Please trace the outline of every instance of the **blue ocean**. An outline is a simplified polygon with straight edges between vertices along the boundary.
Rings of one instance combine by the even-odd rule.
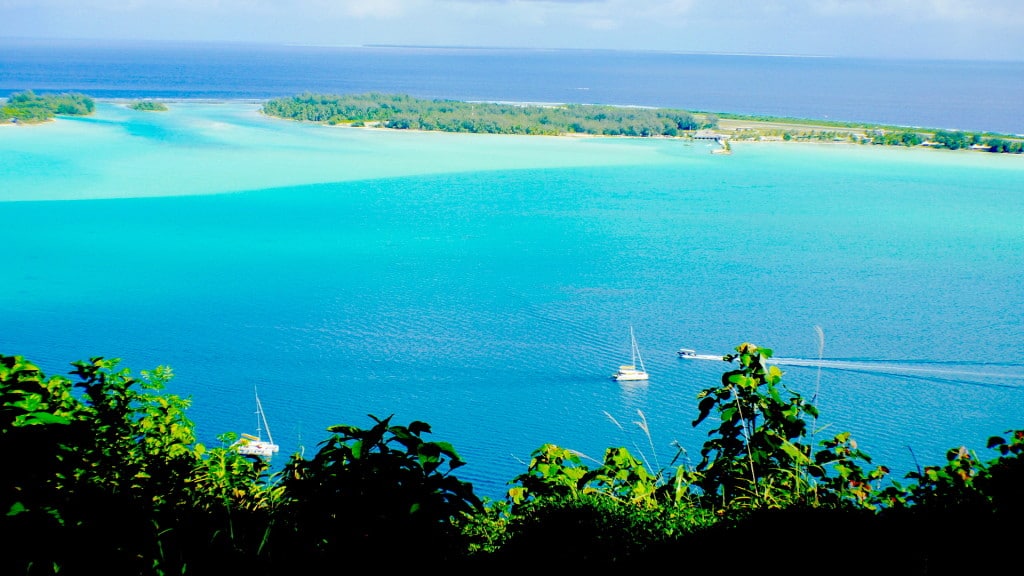
[[[113,356],[135,371],[169,364],[175,373],[169,391],[193,399],[189,412],[205,444],[224,432],[256,432],[254,389],[258,390],[282,464],[291,453],[313,454],[331,424],[373,425],[369,415],[430,422],[430,439],[451,442],[469,464],[457,472],[484,496],[499,497],[541,444],[555,443],[598,460],[606,447],[626,446],[656,468],[698,459],[708,426],[693,428],[699,390],[716,385],[730,364],[677,357],[680,346],[720,357],[745,341],[772,349],[787,384],[820,407],[816,438],[849,430],[861,448],[899,477],[916,466],[942,463],[947,449],[966,445],[984,455],[986,438],[1024,425],[1024,366],[1015,345],[1024,340],[1024,158],[1009,155],[837,145],[737,143],[728,157],[686,140],[525,137],[418,133],[316,126],[259,115],[260,100],[299,93],[381,91],[466,100],[608,103],[1024,133],[1016,109],[1024,78],[1020,63],[868,61],[647,53],[462,49],[140,45],[120,46],[5,41],[0,62],[0,96],[21,90],[85,92],[101,100],[95,115],[28,127],[0,126],[0,240],[5,256],[0,293],[0,353],[25,355],[51,374],[67,373],[73,360]],[[635,333],[650,381],[619,384],[610,374],[630,359],[630,329]],[[122,100],[145,97],[167,99],[168,113],[135,113]]]
[[[1024,61],[951,61],[891,60],[579,50],[545,50],[470,48],[277,46],[237,44],[108,43],[0,38],[0,97],[26,89],[41,91],[80,91],[98,98],[268,99],[308,92],[333,93],[396,92],[418,97],[466,100],[605,104],[680,108],[688,110],[835,120],[1024,135],[1024,118],[1018,107],[1024,95]]]

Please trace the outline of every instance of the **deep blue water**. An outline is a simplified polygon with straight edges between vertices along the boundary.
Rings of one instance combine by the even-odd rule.
[[[787,382],[808,396],[817,391],[827,435],[850,430],[862,449],[900,474],[916,464],[940,463],[945,450],[963,443],[982,450],[986,436],[1024,426],[1024,369],[1015,346],[1024,339],[1024,200],[1020,158],[978,154],[790,145],[738,145],[732,157],[711,156],[706,148],[644,141],[679,161],[617,166],[494,169],[250,189],[199,196],[76,201],[0,202],[0,242],[5,254],[0,292],[0,353],[27,355],[51,374],[67,372],[69,362],[95,355],[121,358],[135,371],[167,363],[176,372],[171,391],[193,398],[192,416],[205,443],[224,431],[253,431],[251,388],[256,385],[282,451],[312,451],[331,424],[370,425],[368,414],[432,423],[431,439],[451,441],[470,464],[459,471],[485,495],[498,496],[544,441],[599,457],[605,447],[624,445],[644,454],[654,467],[668,465],[678,441],[695,460],[707,429],[693,429],[697,392],[718,382],[725,364],[676,358],[680,346],[723,355],[745,340],[774,349],[782,358],[817,359],[816,325],[825,333],[824,370],[785,364]],[[69,52],[41,46],[0,56],[0,89],[77,90],[104,97],[260,98],[306,90],[386,90],[459,99],[604,101],[805,116],[835,115],[852,119],[1021,131],[1016,114],[990,120],[958,113],[944,97],[919,106],[880,85],[857,88],[900,104],[872,106],[834,85],[814,97],[775,77],[823,67],[844,83],[858,66],[907,79],[913,67],[906,63],[850,62],[742,57],[399,49],[199,49]],[[228,159],[235,149],[257,155],[235,136],[201,140],[168,117],[119,114],[65,123],[72,128],[124,129],[124,139],[92,141],[88,131],[58,145],[15,163],[25,171],[49,162],[42,185],[72,188],[113,165],[127,150],[155,140],[168,157],[201,149]],[[313,152],[296,149],[295,134],[319,147],[347,132],[289,125],[268,137],[281,159],[296,161]],[[618,385],[608,376],[629,354],[628,327],[634,326],[652,380],[644,385]],[[939,69],[987,70],[1007,91],[1018,81],[987,65],[935,63]],[[671,67],[721,75],[699,88]],[[1,139],[49,133],[45,127],[0,129]],[[0,163],[0,187],[16,170]],[[938,81],[926,62],[914,73]],[[762,88],[738,89],[731,77]],[[634,424],[644,418],[651,440]]]
[[[1024,118],[1018,106],[1024,95],[1024,62],[878,60],[578,50],[532,50],[383,47],[317,47],[245,45],[110,44],[0,39],[0,96],[27,89],[39,91],[79,91],[101,98],[159,97],[164,98],[263,99],[307,92],[352,93],[378,91],[432,98],[590,103],[684,108],[688,110],[813,118],[1017,134],[1024,134]]]

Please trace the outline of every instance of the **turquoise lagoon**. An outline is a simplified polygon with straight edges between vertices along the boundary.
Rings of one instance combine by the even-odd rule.
[[[451,441],[469,464],[458,472],[484,495],[497,497],[543,443],[556,443],[597,459],[609,446],[628,446],[656,468],[668,465],[680,446],[694,463],[708,428],[692,428],[698,391],[717,383],[727,363],[677,359],[679,346],[719,356],[748,341],[774,350],[791,388],[815,398],[822,411],[820,436],[850,430],[862,449],[900,475],[915,466],[942,462],[946,449],[965,444],[983,454],[986,437],[1024,426],[1024,365],[1017,347],[1024,339],[1024,158],[998,155],[842,145],[736,144],[731,156],[713,155],[707,145],[675,140],[484,136],[327,127],[265,118],[253,102],[172,102],[167,113],[140,113],[108,100],[93,117],[0,130],[0,237],[5,257],[0,292],[0,353],[26,355],[50,374],[67,373],[73,360],[114,356],[136,371],[169,364],[176,374],[169,391],[193,398],[190,414],[208,445],[223,431],[255,431],[253,388],[257,387],[282,455],[313,452],[332,424],[371,425],[370,415],[432,424],[431,439]],[[616,383],[609,375],[629,357],[629,327],[634,327],[651,380],[646,383]]]

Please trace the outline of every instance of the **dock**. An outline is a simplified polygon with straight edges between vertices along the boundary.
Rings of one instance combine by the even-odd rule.
[[[729,136],[724,134],[719,133],[708,130],[699,130],[692,135],[695,140],[713,140],[719,147],[712,150],[712,154],[731,154],[731,148],[729,144]]]

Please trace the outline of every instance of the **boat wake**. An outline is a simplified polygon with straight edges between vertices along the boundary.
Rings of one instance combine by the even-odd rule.
[[[908,360],[855,360],[788,358],[768,358],[768,364],[826,369],[851,372],[872,373],[953,383],[959,383],[990,387],[1010,388],[1024,391],[1024,366],[1009,364],[983,364],[946,362],[942,363]],[[722,361],[723,356],[691,353],[693,351],[679,351],[678,356],[685,359]]]

